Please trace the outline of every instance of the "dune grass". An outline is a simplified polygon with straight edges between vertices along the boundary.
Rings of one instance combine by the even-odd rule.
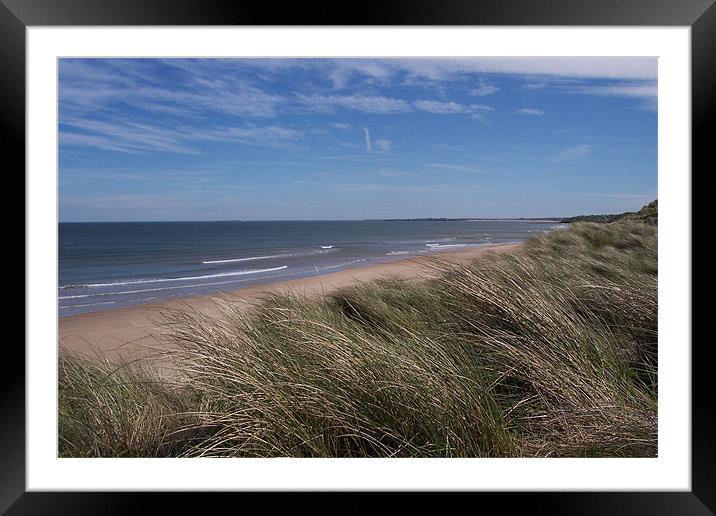
[[[189,414],[196,401],[190,391],[175,389],[164,381],[159,381],[155,370],[146,364],[136,364],[117,365],[77,356],[61,349],[59,354],[58,375],[59,380],[58,403],[58,448],[60,457],[157,457],[178,455],[191,441],[192,431],[186,428]]]
[[[170,357],[181,377],[180,386],[159,381],[148,371],[128,366],[116,371],[63,354],[60,363],[60,453],[66,456],[408,457],[603,456],[656,456],[657,447],[657,226],[627,219],[611,224],[579,224],[531,239],[520,252],[490,255],[465,266],[433,261],[435,279],[423,281],[379,280],[314,299],[291,295],[271,295],[250,312],[224,302],[217,318],[186,310],[165,313],[167,335],[176,350]]]

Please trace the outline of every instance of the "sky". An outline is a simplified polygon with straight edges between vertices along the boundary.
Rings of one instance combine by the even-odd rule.
[[[540,58],[285,59],[59,59],[59,221],[278,220],[355,220],[375,218],[468,217],[548,217],[636,210],[657,197],[657,58]]]

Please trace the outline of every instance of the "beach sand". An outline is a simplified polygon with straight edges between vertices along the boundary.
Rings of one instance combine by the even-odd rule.
[[[58,325],[58,336],[61,347],[67,350],[90,358],[122,363],[142,359],[155,359],[161,361],[161,353],[168,345],[161,336],[162,312],[171,309],[194,309],[210,315],[217,313],[216,299],[224,299],[237,303],[242,307],[247,307],[259,301],[268,292],[293,292],[310,296],[320,295],[356,284],[380,278],[393,277],[408,279],[428,278],[431,274],[427,265],[433,257],[456,263],[466,262],[490,252],[509,252],[518,249],[523,244],[508,244],[438,253],[430,258],[420,257],[350,269],[323,275],[267,284],[257,285],[215,294],[190,296],[179,299],[80,314],[59,318]]]

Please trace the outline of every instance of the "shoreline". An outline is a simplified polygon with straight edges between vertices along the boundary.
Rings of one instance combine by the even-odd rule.
[[[455,263],[467,262],[489,253],[514,251],[522,247],[525,243],[515,243],[442,252],[438,255],[429,257],[422,256],[389,262],[356,267],[321,275],[249,286],[236,290],[218,292],[213,294],[193,295],[181,298],[58,317],[58,341],[63,349],[94,359],[121,363],[149,357],[158,354],[164,345],[158,331],[161,325],[160,312],[167,309],[190,308],[210,315],[216,312],[216,299],[223,299],[238,303],[244,310],[259,301],[266,293],[285,292],[289,291],[308,296],[320,295],[363,282],[368,282],[383,277],[399,277],[407,280],[426,279],[430,276],[425,266],[436,258]]]

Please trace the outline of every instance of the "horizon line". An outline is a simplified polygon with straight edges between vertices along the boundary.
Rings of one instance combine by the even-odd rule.
[[[227,222],[338,222],[355,222],[378,221],[422,221],[439,220],[441,221],[480,220],[551,220],[569,218],[574,216],[547,216],[525,217],[516,217],[511,217],[401,217],[379,218],[345,219],[226,219],[204,220],[138,220],[134,221],[128,220],[109,220],[87,221],[58,221],[59,224],[111,223],[182,223],[191,222],[204,223]],[[592,215],[614,215],[612,214],[589,214]]]

